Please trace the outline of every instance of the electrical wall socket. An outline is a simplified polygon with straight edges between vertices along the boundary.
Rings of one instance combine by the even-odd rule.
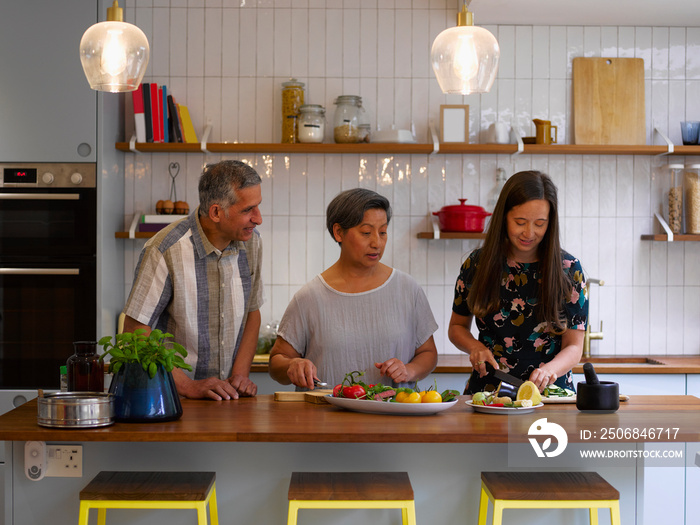
[[[82,445],[56,445],[46,444],[46,461],[47,465],[45,477],[82,477],[83,467],[83,454]]]

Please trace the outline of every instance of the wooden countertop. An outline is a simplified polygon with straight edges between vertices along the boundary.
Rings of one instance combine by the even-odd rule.
[[[700,374],[700,356],[594,356],[591,360],[598,373],[633,374]],[[438,363],[434,373],[452,373],[467,374],[471,373],[471,365],[467,354],[449,355],[443,355],[438,356]],[[268,373],[268,363],[259,359],[252,364],[251,372]],[[582,363],[573,368],[573,373],[583,373]]]
[[[583,359],[581,363],[573,368],[573,373],[583,373],[583,362],[588,361],[592,362],[598,374],[612,373],[633,374],[700,374],[700,356],[594,356],[589,359]],[[471,373],[471,367],[468,355],[439,355],[438,364],[434,372],[439,373]]]
[[[679,428],[677,435],[658,439],[615,439],[604,442],[656,441],[661,442],[700,442],[700,399],[693,396],[632,396],[615,414],[587,414],[579,412],[573,404],[548,404],[528,414],[496,415],[477,413],[463,402],[438,414],[426,416],[397,416],[355,413],[326,404],[274,401],[273,396],[258,396],[234,401],[183,400],[184,417],[174,422],[143,424],[117,423],[111,426],[97,429],[55,429],[40,427],[37,423],[37,401],[32,400],[0,417],[0,440],[29,441],[166,442],[265,442],[448,443],[489,443],[526,442],[529,427],[536,419],[545,418],[564,427],[571,442],[581,442],[581,430],[597,431],[602,428]]]

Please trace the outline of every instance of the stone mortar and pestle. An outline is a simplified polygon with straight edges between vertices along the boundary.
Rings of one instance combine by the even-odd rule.
[[[580,382],[577,384],[576,405],[579,410],[584,412],[605,413],[613,413],[619,409],[619,387],[618,383],[609,381],[599,381],[598,377],[592,364],[587,362],[583,366],[586,382]]]

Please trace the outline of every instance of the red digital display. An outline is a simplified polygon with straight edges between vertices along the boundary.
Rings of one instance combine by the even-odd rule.
[[[10,168],[4,168],[3,173],[3,180],[5,184],[12,183],[20,183],[37,184],[37,169],[35,168],[26,169]]]

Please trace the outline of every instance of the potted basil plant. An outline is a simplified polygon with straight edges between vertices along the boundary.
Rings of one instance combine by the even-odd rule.
[[[104,353],[99,357],[103,360],[109,354],[109,371],[113,376],[109,391],[114,397],[115,419],[119,421],[134,422],[172,421],[182,417],[182,408],[172,375],[172,371],[175,367],[191,371],[192,367],[183,361],[188,352],[182,345],[170,340],[174,336],[157,329],[147,334],[145,329],[138,329],[133,332],[118,333],[115,337],[105,336],[97,343],[104,348]]]

